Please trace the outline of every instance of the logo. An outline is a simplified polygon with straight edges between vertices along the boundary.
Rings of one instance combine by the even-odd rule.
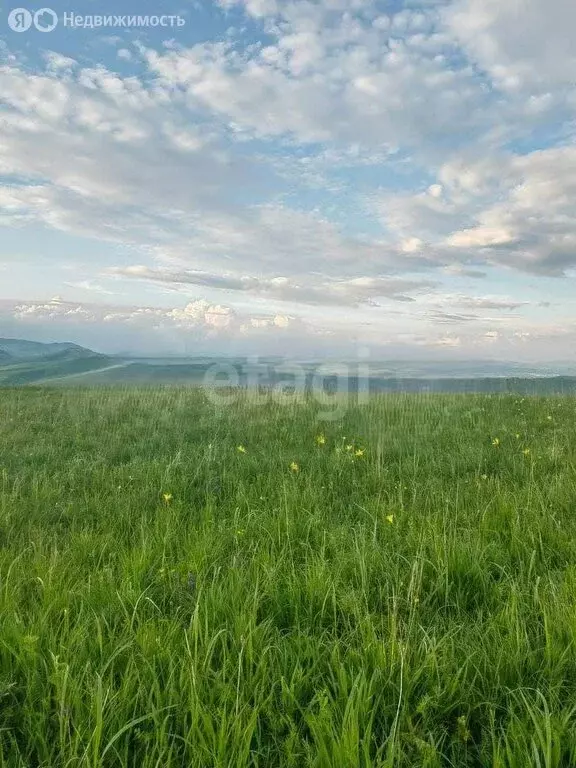
[[[26,9],[22,8],[18,8],[11,11],[8,17],[8,24],[11,29],[16,32],[25,32],[30,28],[33,22],[32,14]]]
[[[50,32],[54,30],[58,23],[58,17],[55,11],[49,8],[42,8],[33,13],[27,9],[23,8],[16,8],[11,11],[8,16],[8,24],[11,29],[16,32],[26,32],[34,25],[35,29],[41,32]]]
[[[34,17],[34,24],[37,30],[41,32],[50,32],[54,30],[58,23],[58,16],[51,8],[43,8],[35,12]]]

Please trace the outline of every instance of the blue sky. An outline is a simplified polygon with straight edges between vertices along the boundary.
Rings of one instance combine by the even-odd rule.
[[[60,20],[53,32],[14,32],[7,23],[12,4],[0,10],[0,335],[84,343],[104,351],[230,353],[350,356],[360,345],[379,357],[391,354],[576,362],[575,274],[576,260],[576,91],[574,86],[576,5],[558,0],[233,0],[115,3],[51,3]],[[172,27],[64,27],[63,15],[178,15],[186,23]]]

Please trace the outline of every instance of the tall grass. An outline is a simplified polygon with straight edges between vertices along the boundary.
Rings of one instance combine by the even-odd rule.
[[[254,405],[247,398],[218,411],[197,391],[170,388],[133,390],[5,390],[0,397],[0,765],[12,768],[130,766],[141,768],[314,766],[319,768],[432,766],[555,767],[576,765],[576,402],[572,399],[523,399],[511,396],[383,396],[348,411],[339,422],[318,422],[314,403]]]

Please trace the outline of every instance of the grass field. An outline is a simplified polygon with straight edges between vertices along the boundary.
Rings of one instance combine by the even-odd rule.
[[[576,765],[576,400],[568,398],[535,399],[506,396],[381,396],[348,411],[339,422],[318,422],[314,404],[255,405],[244,399],[218,412],[197,389],[90,390],[15,389],[0,391],[0,766],[15,767],[131,766],[135,768],[444,766],[545,767]]]

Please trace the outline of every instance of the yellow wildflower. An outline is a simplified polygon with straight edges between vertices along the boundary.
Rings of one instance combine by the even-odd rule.
[[[394,515],[392,514],[386,516],[386,519],[388,523],[393,524],[394,522]]]
[[[325,435],[321,434],[316,437],[316,444],[320,446],[325,445],[326,441]]]
[[[360,457],[364,456],[365,451],[363,450],[365,449],[358,449],[355,451],[355,455],[356,457]]]
[[[525,456],[529,456],[531,452],[531,449],[529,448],[525,448],[524,450],[523,448],[523,453]]]
[[[163,493],[162,497],[164,501],[168,506],[173,499],[173,495],[170,493]]]
[[[496,447],[500,446],[500,439],[497,437],[492,440],[492,445]]]
[[[347,444],[346,446],[346,450],[349,452],[351,452],[353,449],[353,445],[351,444]]]
[[[238,445],[237,448],[238,453],[245,454],[246,452],[246,448],[242,445]]]
[[[297,462],[293,461],[290,465],[290,470],[295,473],[299,472],[300,467],[299,466]]]

